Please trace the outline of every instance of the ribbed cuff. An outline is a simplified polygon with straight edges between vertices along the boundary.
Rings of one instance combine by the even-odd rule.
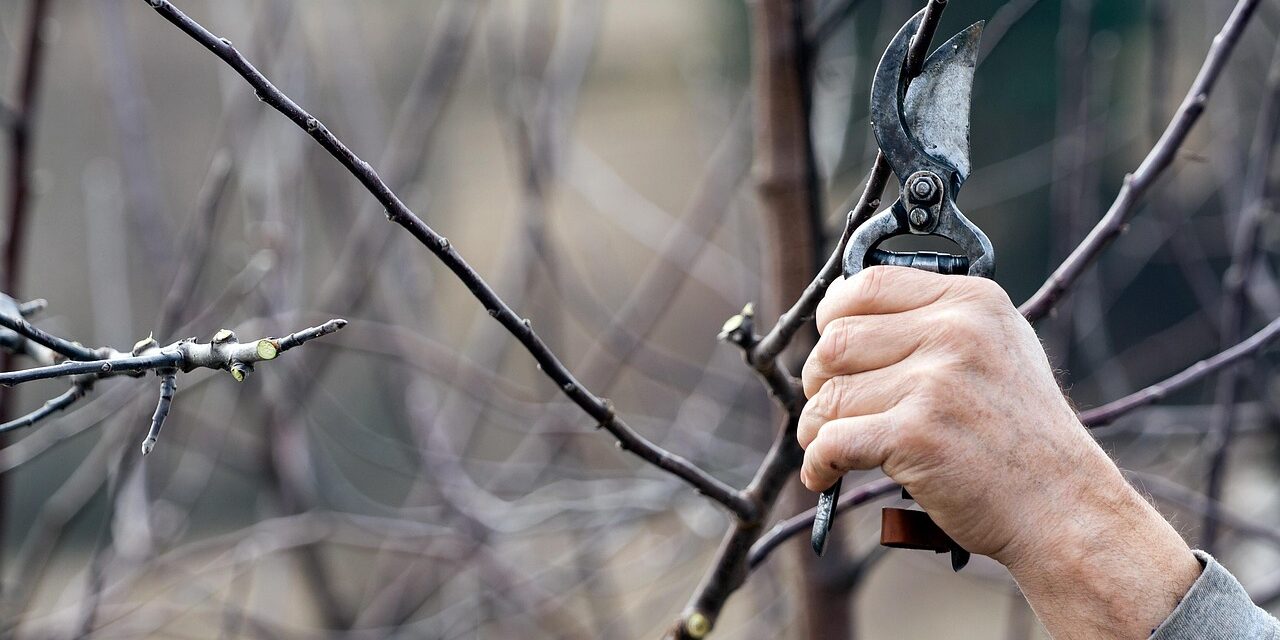
[[[1253,603],[1245,590],[1232,574],[1207,553],[1197,550],[1194,554],[1204,567],[1203,572],[1167,619],[1149,636],[1153,640],[1280,640],[1280,622]]]

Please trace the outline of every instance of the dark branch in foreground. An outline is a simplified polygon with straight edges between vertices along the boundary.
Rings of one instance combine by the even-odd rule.
[[[348,170],[384,207],[388,220],[402,227],[443,262],[495,319],[519,341],[568,398],[617,439],[619,447],[678,477],[730,510],[741,520],[754,521],[761,516],[757,502],[682,457],[667,451],[638,433],[618,416],[611,402],[594,394],[575,377],[532,328],[528,320],[518,315],[453,247],[447,238],[437,233],[403,203],[368,163],[353,152],[318,120],[277,88],[244,57],[228,40],[217,37],[166,0],[144,0],[164,18],[221,59],[251,85],[260,99],[303,129]]]
[[[747,558],[748,566],[753,569],[759,565],[781,544],[800,532],[807,532],[811,530],[817,511],[816,506],[800,514],[779,522],[751,546]],[[842,493],[838,502],[834,517],[852,510],[871,501],[891,494],[901,487],[890,478],[882,478],[864,484]]]
[[[1067,294],[1076,280],[1126,228],[1126,224],[1136,211],[1141,199],[1172,162],[1178,150],[1205,109],[1209,95],[1260,0],[1239,0],[1222,29],[1216,37],[1199,72],[1181,105],[1159,140],[1134,173],[1126,175],[1123,186],[1106,214],[1030,299],[1021,305],[1020,310],[1027,319],[1033,322],[1045,316],[1061,298]]]

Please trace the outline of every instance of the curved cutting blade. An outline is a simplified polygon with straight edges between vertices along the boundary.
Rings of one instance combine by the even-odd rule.
[[[905,69],[905,57],[923,16],[923,10],[906,23],[890,42],[875,73],[872,85],[870,110],[873,130],[880,148],[900,181],[917,170],[928,169],[940,174],[951,174],[957,188],[969,174],[969,114],[972,83],[983,22],[972,25],[946,42],[925,61],[921,75],[908,85]]]
[[[962,31],[942,45],[927,59],[919,76],[912,81],[906,92],[903,108],[907,129],[921,146],[921,150],[954,169],[958,187],[970,174],[969,145],[969,122],[972,87],[980,40],[984,23],[979,22]]]
[[[871,89],[870,112],[873,131],[881,151],[899,179],[903,180],[912,172],[919,155],[919,149],[905,127],[903,105],[906,81],[904,65],[910,42],[923,17],[923,9],[906,23],[889,43],[875,72]]]

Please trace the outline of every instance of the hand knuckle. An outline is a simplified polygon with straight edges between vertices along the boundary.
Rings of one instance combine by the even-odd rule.
[[[934,314],[933,320],[937,335],[948,343],[954,343],[967,344],[979,339],[981,330],[980,322],[969,311],[957,306],[950,306]]]
[[[943,358],[931,358],[929,362],[916,365],[908,376],[911,386],[911,391],[915,396],[926,399],[931,399],[941,390],[950,384],[953,373],[951,369],[946,366],[947,360]]]
[[[880,265],[875,265],[862,270],[853,280],[853,284],[850,288],[850,295],[858,299],[870,300],[879,296],[886,284],[886,280],[891,272],[891,268]]]
[[[1007,294],[1002,287],[993,280],[988,278],[978,277],[967,277],[962,279],[962,286],[967,292],[980,299],[990,299],[994,300],[1007,299]]]
[[[849,393],[849,380],[846,375],[830,379],[823,387],[818,396],[822,397],[820,405],[823,416],[828,419],[843,417],[842,410],[846,405]]]
[[[897,430],[895,437],[895,445],[898,450],[910,453],[913,457],[931,452],[935,446],[936,440],[931,420],[916,418],[904,420]],[[934,412],[925,410],[914,413],[927,415]]]
[[[828,330],[820,339],[814,350],[812,361],[818,371],[827,372],[834,372],[847,353],[853,331],[853,321],[849,318],[840,318],[828,325]]]

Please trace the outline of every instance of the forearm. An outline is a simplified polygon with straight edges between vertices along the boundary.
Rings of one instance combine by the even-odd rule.
[[[1125,481],[1107,456],[1095,446],[1073,481],[1062,488],[1061,504],[1082,505],[1067,512],[1046,512],[1040,524],[1049,535],[1028,536],[1035,548],[1010,549],[1006,563],[1042,623],[1054,638],[1146,638],[1168,617],[1201,574],[1201,564],[1171,525]]]

